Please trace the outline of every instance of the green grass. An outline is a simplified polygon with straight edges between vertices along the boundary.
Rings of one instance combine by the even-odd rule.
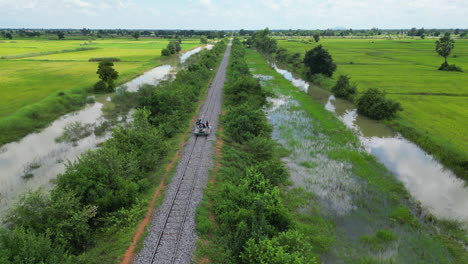
[[[83,104],[85,95],[84,90],[94,84],[98,79],[96,72],[98,62],[88,62],[89,58],[102,57],[116,57],[122,60],[113,64],[120,75],[116,83],[120,84],[130,80],[147,70],[161,64],[161,49],[168,44],[170,40],[160,39],[133,40],[118,39],[114,40],[98,40],[90,42],[70,40],[58,41],[54,40],[22,41],[0,43],[0,57],[17,57],[8,59],[0,59],[0,131],[0,145],[22,137],[33,130],[44,126],[59,116],[78,107]],[[66,105],[57,105],[58,101],[56,95],[60,92],[81,94]],[[182,45],[183,50],[190,49],[200,44],[198,40],[185,40]],[[82,48],[94,48],[91,50],[83,50],[71,51]],[[24,113],[37,112],[32,116]]]
[[[288,145],[289,139],[297,134],[292,131],[298,128],[307,127],[311,134],[303,137],[312,142],[321,140],[318,145],[325,145],[322,151],[318,150],[311,151],[310,157],[326,156],[330,162],[336,161],[348,164],[351,177],[360,184],[359,191],[353,192],[356,208],[344,216],[331,215],[325,216],[326,220],[334,222],[334,234],[337,238],[332,240],[332,235],[316,231],[310,231],[323,239],[313,244],[317,247],[323,245],[322,254],[334,263],[465,263],[468,255],[459,242],[467,234],[456,223],[430,224],[424,223],[420,216],[413,214],[418,205],[413,201],[401,182],[399,181],[371,156],[360,149],[357,137],[336,118],[321,105],[312,100],[306,93],[300,91],[269,66],[262,56],[248,49],[247,54],[247,61],[254,74],[271,75],[273,79],[264,82],[266,90],[278,95],[288,96],[300,105],[289,108],[293,117],[295,111],[301,111],[307,114],[311,120],[310,126],[300,123],[288,128],[279,127],[281,140],[287,143],[283,146],[292,150],[297,147]],[[313,230],[315,225],[322,226],[314,221],[307,221],[307,216],[312,218],[319,213],[312,210],[304,215],[303,227],[307,227]],[[295,163],[306,168],[311,167],[306,156],[301,156],[301,162]],[[393,241],[397,241],[398,250],[394,252],[395,245]],[[311,142],[302,142],[307,146]],[[317,173],[326,173],[319,171],[313,171]],[[287,204],[293,204],[294,199]],[[331,240],[326,242],[327,236]]]
[[[465,137],[468,132],[468,107],[468,85],[468,40],[458,39],[448,63],[461,66],[466,72],[446,72],[437,70],[438,66],[443,62],[443,58],[436,54],[435,49],[434,39],[422,40],[345,39],[326,38],[317,43],[322,44],[331,54],[338,66],[337,72],[333,75],[335,80],[340,74],[345,74],[351,77],[351,81],[358,85],[358,92],[370,88],[378,88],[386,91],[391,99],[395,99],[401,103],[404,109],[395,120],[389,123],[395,128],[433,154],[454,170],[459,176],[468,177],[465,163],[468,161],[468,142]],[[312,48],[318,44],[293,41],[279,40],[279,47],[286,48],[290,53],[299,52],[303,56],[306,51]],[[329,89],[334,83],[326,80],[322,86]]]

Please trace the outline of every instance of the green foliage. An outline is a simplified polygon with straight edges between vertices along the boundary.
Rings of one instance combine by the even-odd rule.
[[[142,108],[135,111],[133,122],[113,130],[112,138],[103,143],[99,149],[87,152],[79,157],[77,161],[68,164],[64,173],[57,176],[55,188],[49,194],[39,191],[24,196],[9,212],[4,222],[6,229],[0,235],[0,263],[95,263],[96,258],[91,259],[85,252],[94,247],[94,243],[102,236],[128,227],[131,231],[145,211],[148,201],[139,199],[150,185],[150,173],[158,168],[162,159],[166,157],[168,148],[168,139],[161,127],[150,122],[151,110]],[[190,86],[188,95],[184,99],[188,105],[177,105],[182,109],[171,109],[170,116],[180,118],[179,125],[188,118],[188,112],[192,111],[200,93],[201,88],[206,87],[214,72],[209,71],[202,63],[199,71],[209,73],[198,78],[185,71],[178,74],[175,82],[179,91]],[[100,259],[109,254],[120,257],[123,252],[113,248],[118,244],[124,249],[128,245],[128,241],[104,241],[99,243],[109,245],[99,255]],[[208,54],[216,54],[213,58],[219,61],[223,50],[227,45],[221,41]],[[146,97],[158,88],[151,86],[142,88],[136,96]],[[131,104],[126,101],[129,95],[121,91],[115,98],[115,103]],[[132,94],[130,101],[137,102]]]
[[[436,46],[435,50],[440,56],[444,57],[445,61],[445,65],[446,63],[448,66],[447,59],[447,58],[450,54],[452,49],[454,48],[455,42],[454,40],[450,38],[450,34],[448,35],[446,35],[435,42]]]
[[[78,161],[68,165],[66,172],[58,176],[56,190],[74,191],[81,203],[94,205],[98,206],[98,215],[101,216],[109,212],[113,212],[123,207],[127,207],[134,203],[139,190],[145,187],[143,180],[145,173],[153,169],[164,156],[167,148],[160,131],[150,125],[148,120],[149,112],[140,109],[134,115],[135,119],[131,126],[124,128],[118,128],[114,130],[112,138],[103,144],[101,148],[96,151],[87,153],[81,156]]]
[[[180,125],[188,113],[193,112],[193,102],[198,100],[201,90],[206,84],[213,72],[208,70],[217,64],[222,53],[226,45],[222,40],[210,51],[203,51],[198,54],[198,63],[192,65],[186,70],[180,70],[175,81],[162,83],[157,89],[152,88],[144,89],[141,92],[147,93],[139,98],[139,107],[146,107],[150,112],[150,117],[151,124],[157,126],[163,131],[164,135],[170,137],[180,130]]]
[[[246,244],[244,253],[242,255],[243,263],[260,264],[294,264],[309,263],[307,264],[319,263],[313,256],[309,257],[310,253],[312,250],[311,246],[305,241],[303,235],[296,231],[280,232],[278,235],[270,239],[266,238],[257,241],[250,239]]]
[[[162,53],[162,55],[165,56],[170,56],[168,55],[164,55],[170,53],[170,55],[178,53],[181,49],[181,43],[179,41],[175,40],[171,41],[170,42],[165,49],[167,50],[166,52],[163,48]]]
[[[357,93],[357,89],[356,85],[351,85],[349,81],[351,79],[346,75],[340,75],[338,80],[336,84],[332,87],[332,91],[333,93],[336,97],[345,99],[351,101],[353,101],[354,97]]]
[[[315,258],[310,250],[309,241],[303,239],[294,229],[291,213],[284,204],[279,187],[287,182],[288,175],[287,171],[275,153],[276,149],[275,143],[271,138],[271,129],[262,110],[266,103],[263,88],[252,78],[244,59],[245,52],[239,40],[234,39],[227,78],[232,84],[225,89],[225,102],[227,110],[223,120],[224,131],[226,138],[222,151],[222,164],[217,185],[209,187],[208,196],[212,202],[212,210],[216,218],[216,226],[212,225],[205,220],[197,224],[199,234],[206,237],[208,228],[214,228],[211,233],[215,237],[209,238],[216,246],[215,250],[223,252],[210,252],[210,258],[218,263],[315,263]],[[207,211],[199,211],[199,216],[207,215]],[[207,206],[206,200],[203,207]]]
[[[266,29],[255,32],[247,41],[247,43],[261,52],[265,54],[273,54],[277,49],[277,42],[276,40],[269,37],[270,30],[267,27]]]
[[[98,66],[98,69],[96,73],[98,74],[101,81],[105,83],[105,90],[103,85],[104,84],[99,82],[95,84],[94,89],[97,91],[111,92],[114,91],[115,86],[114,81],[118,78],[119,74],[113,67],[114,63],[110,61],[101,61]]]
[[[208,40],[206,36],[201,36],[200,39],[200,43],[203,44],[207,44],[208,42]]]
[[[401,105],[393,100],[385,97],[385,93],[375,88],[372,88],[367,90],[358,98],[357,103],[357,108],[359,113],[364,115],[370,118],[378,120],[385,119],[390,119],[394,117],[398,111],[402,111]]]
[[[169,49],[165,48],[161,50],[161,55],[164,56],[170,56],[171,55],[171,51]]]
[[[305,56],[303,61],[305,66],[308,67],[307,74],[310,76],[321,73],[329,77],[332,76],[337,67],[333,61],[332,57],[327,50],[323,49],[322,45],[318,45],[318,46],[306,52]]]
[[[235,141],[239,143],[243,143],[255,137],[268,135],[271,133],[271,129],[262,110],[253,108],[247,104],[243,104],[236,107],[232,107],[227,110],[226,115],[224,119],[224,123],[227,135]]]
[[[57,33],[56,33],[59,40],[63,40],[65,37],[64,38],[65,35],[63,31],[57,31]]]
[[[139,31],[135,31],[134,33],[133,31],[132,37],[136,39],[134,40],[138,40],[138,39],[140,36],[140,32]]]
[[[255,105],[264,105],[266,101],[266,94],[262,89],[259,81],[253,78],[240,78],[231,83],[226,85],[226,95],[225,99],[229,104],[234,105],[238,105],[247,100],[255,107]]]
[[[320,34],[316,33],[313,35],[313,37],[315,42],[319,42],[320,38]]]
[[[390,214],[390,219],[401,224],[408,224],[417,225],[418,223],[417,221],[412,214],[409,208],[405,206],[401,206],[399,207],[394,209]]]
[[[67,258],[64,248],[56,245],[51,241],[49,233],[41,234],[36,234],[30,231],[28,231],[22,228],[16,228],[11,231],[0,229],[0,262],[6,264],[34,264],[39,263],[43,264],[72,263]]]
[[[22,197],[17,205],[8,212],[5,223],[10,229],[21,228],[31,231],[37,234],[46,234],[54,243],[74,252],[84,249],[91,241],[91,228],[87,222],[96,215],[96,207],[92,206],[84,206],[80,204],[73,192],[63,192],[55,190],[50,196],[40,190],[28,194]]]
[[[109,89],[107,85],[103,80],[99,80],[99,81],[95,83],[93,87],[93,91],[97,93],[108,93],[113,91],[113,89]]]
[[[443,71],[448,71],[463,72],[462,68],[453,64],[450,65],[445,62],[443,63],[442,63],[438,70]]]
[[[365,235],[361,237],[361,241],[367,245],[369,245],[372,250],[382,250],[391,242],[395,241],[398,237],[391,232],[392,231],[386,230],[380,230],[376,232],[376,234],[371,236]]]
[[[253,169],[248,169],[242,177],[239,185],[227,183],[220,187],[220,191],[217,194],[214,210],[220,225],[220,231],[225,236],[232,248],[234,255],[241,254],[245,243],[250,239],[259,239],[266,236],[271,236],[278,232],[286,231],[291,224],[289,213],[281,202],[279,190],[271,185],[262,174]]]

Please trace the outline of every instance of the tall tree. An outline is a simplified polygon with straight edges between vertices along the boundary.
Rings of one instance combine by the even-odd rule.
[[[308,67],[308,74],[311,76],[315,74],[319,74],[320,73],[330,77],[332,76],[337,67],[327,50],[323,49],[322,45],[320,45],[308,51],[307,51],[303,61],[306,67]]]
[[[58,37],[59,40],[63,40],[64,39],[64,35],[65,35],[63,31],[57,31],[57,33],[56,33]]]
[[[451,36],[449,35],[445,35],[445,36],[440,38],[440,39],[435,42],[436,44],[436,51],[440,56],[444,57],[445,62],[443,63],[448,66],[447,57],[450,55],[451,51],[454,47],[455,41],[449,37]]]
[[[98,74],[101,81],[105,83],[107,86],[107,90],[112,92],[115,87],[114,81],[118,78],[119,74],[113,67],[115,63],[108,61],[101,61],[98,66],[98,69],[96,73]]]
[[[136,39],[137,41],[140,36],[140,32],[139,31],[135,31],[134,33],[133,31],[132,37]]]
[[[315,42],[319,42],[320,38],[320,35],[317,33],[316,32],[313,36],[313,37],[315,41]]]

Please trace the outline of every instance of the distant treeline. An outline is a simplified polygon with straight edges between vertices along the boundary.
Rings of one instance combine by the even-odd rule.
[[[227,33],[224,31],[189,30],[139,30],[117,29],[90,29],[85,28],[81,29],[0,29],[1,37],[5,39],[24,38],[36,38],[40,37],[61,39],[66,38],[91,38],[134,37],[136,32],[141,37],[179,38],[181,37],[186,38],[194,37],[195,38],[200,38],[201,36],[205,36],[209,39],[219,38],[223,38]]]
[[[218,30],[152,30],[108,29],[90,29],[84,28],[82,29],[0,29],[0,34],[3,39],[26,38],[37,38],[41,37],[62,39],[67,38],[73,39],[82,38],[107,38],[130,37],[135,37],[135,33],[140,37],[181,38],[189,38],[191,37],[198,38],[205,35],[208,39],[221,38],[232,33],[241,36],[249,36],[260,30],[236,30],[230,31]],[[354,36],[359,37],[395,35],[398,36],[413,36],[417,37],[428,36],[440,36],[449,33],[454,36],[462,37],[467,37],[468,29],[461,29],[457,28],[453,29],[434,29],[417,28],[416,27],[405,29],[381,29],[377,28],[365,29],[346,29],[304,30],[300,29],[278,30],[271,30],[271,36],[312,36],[317,34],[321,36],[337,37]]]
[[[299,29],[295,30],[291,29],[287,30],[270,30],[270,36],[312,36],[318,34],[321,36],[382,36],[389,35],[412,36],[438,36],[443,35],[447,33],[461,37],[467,37],[468,29],[426,29],[422,28],[418,29],[417,28],[405,29],[384,29],[373,28],[369,29],[347,29],[305,30],[301,30]],[[242,29],[237,33],[242,36],[251,35],[258,31],[248,30],[244,30]]]

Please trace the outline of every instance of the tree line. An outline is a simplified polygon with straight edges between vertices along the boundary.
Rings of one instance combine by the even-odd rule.
[[[214,30],[208,31],[210,30],[140,30],[118,29],[94,29],[84,28],[82,29],[6,29],[0,30],[0,34],[4,39],[25,38],[35,38],[42,37],[51,38],[60,35],[64,36],[59,39],[68,38],[76,38],[80,37],[91,38],[103,38],[128,37],[137,39],[141,37],[179,38],[200,38],[201,36],[205,36],[209,39],[223,38],[229,33],[222,30],[218,31]]]

